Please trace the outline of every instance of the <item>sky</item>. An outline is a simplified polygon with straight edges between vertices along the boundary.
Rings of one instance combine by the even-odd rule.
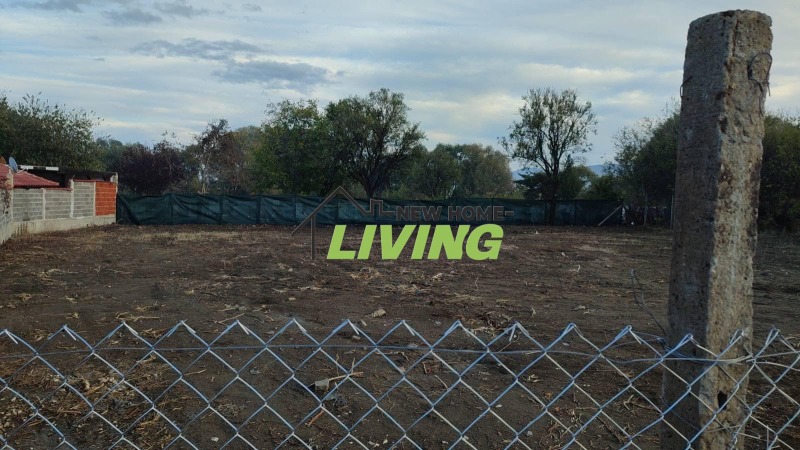
[[[164,132],[173,133],[186,144],[211,121],[226,118],[234,128],[263,122],[268,102],[314,98],[322,105],[353,95],[364,96],[383,87],[404,94],[411,121],[420,123],[427,136],[426,146],[431,149],[438,143],[478,143],[498,147],[498,138],[507,135],[525,95],[531,88],[577,89],[581,100],[591,102],[598,119],[597,133],[591,137],[592,150],[584,155],[586,164],[601,164],[613,158],[616,131],[644,117],[658,117],[678,99],[689,22],[707,14],[732,9],[755,9],[772,16],[774,41],[768,110],[800,111],[800,5],[794,0],[728,1],[610,1],[530,0],[346,1],[342,0],[266,2],[262,1],[114,0],[0,0],[0,89],[13,103],[27,94],[38,94],[52,102],[93,112],[103,119],[95,134],[129,142],[157,143]]]

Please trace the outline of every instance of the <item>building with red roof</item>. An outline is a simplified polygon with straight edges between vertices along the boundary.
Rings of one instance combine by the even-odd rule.
[[[0,245],[11,237],[20,234],[73,229],[88,226],[114,223],[116,219],[116,207],[117,177],[115,173],[98,172],[51,167],[23,166],[21,170],[13,171],[10,166],[0,161]]]
[[[37,176],[25,171],[18,171],[11,177],[8,175],[12,173],[10,166],[4,164],[0,164],[0,180],[7,180],[11,179],[13,183],[11,187],[15,189],[46,188],[56,188],[60,187],[59,183]]]

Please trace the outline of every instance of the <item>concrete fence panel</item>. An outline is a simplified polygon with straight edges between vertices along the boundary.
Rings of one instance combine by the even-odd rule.
[[[44,206],[44,213],[45,219],[67,219],[71,217],[72,201],[72,192],[67,189],[45,189],[44,192],[45,201]]]
[[[12,191],[12,206],[14,222],[25,222],[37,220],[44,220],[44,207],[45,197],[42,189],[36,189],[16,190]]]
[[[95,182],[75,181],[73,185],[74,207],[73,217],[77,218],[84,217],[91,217],[95,215]]]

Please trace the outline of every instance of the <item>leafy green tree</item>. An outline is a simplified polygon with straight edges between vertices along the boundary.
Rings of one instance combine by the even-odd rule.
[[[592,180],[590,185],[581,196],[585,199],[594,200],[622,200],[618,179],[613,172],[608,172],[603,175],[599,176]]]
[[[763,142],[763,160],[761,172],[761,181],[759,211],[759,221],[762,227],[780,229],[788,231],[796,231],[800,226],[800,159],[800,118],[780,113],[766,115],[765,122],[765,136]]]
[[[414,192],[417,192],[428,199],[445,199],[452,196],[461,179],[461,173],[458,161],[445,147],[440,145],[430,152],[426,152],[414,166],[410,177]]]
[[[246,171],[243,183],[245,183],[244,190],[249,193],[257,193],[262,192],[259,188],[257,177],[259,173],[257,169],[256,158],[257,152],[262,148],[265,138],[262,128],[258,126],[251,125],[242,127],[232,131],[233,139],[239,150],[244,156],[244,166]]]
[[[18,104],[10,104],[5,96],[0,97],[0,152],[6,156],[14,156],[17,161],[23,164],[56,166],[85,169],[102,169],[101,152],[93,137],[93,129],[101,120],[92,113],[79,109],[67,109],[65,105],[51,104],[37,96],[27,95]]]
[[[573,154],[588,152],[591,147],[587,137],[596,131],[597,122],[590,102],[583,103],[578,100],[577,92],[573,90],[566,90],[559,92],[551,88],[543,89],[531,89],[527,95],[523,97],[524,103],[518,112],[520,119],[511,125],[509,136],[501,138],[500,142],[511,157],[521,162],[525,168],[537,167],[542,170],[544,183],[541,188],[545,192],[544,199],[550,202],[547,214],[548,223],[555,224],[556,205],[559,195],[564,169],[569,166]]]
[[[533,201],[544,200],[549,189],[547,176],[541,170],[536,172],[521,174],[521,179],[515,182],[521,187],[525,199]]]
[[[380,196],[385,198],[398,199],[404,200],[426,198],[417,188],[414,177],[420,174],[420,166],[424,164],[430,151],[424,145],[420,144],[413,148],[410,156],[408,160],[391,174],[389,183]],[[349,180],[345,185],[350,193],[358,197],[367,197],[362,187],[359,183]]]
[[[645,118],[632,127],[625,127],[619,131],[615,137],[617,152],[612,170],[619,179],[629,200],[649,205],[656,204],[669,205],[674,192],[679,118],[679,111],[674,106],[664,118],[656,119]]]
[[[663,119],[644,119],[635,125],[621,129],[616,138],[617,153],[611,169],[622,187],[625,199],[646,203],[668,205],[674,191],[678,138],[679,112],[673,107]],[[767,113],[765,120],[765,135],[763,141],[763,159],[761,171],[761,184],[759,202],[759,225],[763,228],[777,228],[787,230],[795,230],[800,222],[800,184],[795,180],[800,179],[800,119],[781,113]]]
[[[403,94],[392,92],[385,88],[378,91],[370,92],[367,97],[352,97],[327,105],[325,115],[330,127],[330,144],[348,177],[362,186],[368,198],[379,195],[390,186],[393,175],[407,164],[425,136],[418,124],[412,123],[407,119],[409,107],[405,104]]]
[[[192,175],[191,170],[185,160],[180,148],[167,140],[163,140],[151,148],[138,143],[126,145],[120,156],[109,169],[118,173],[120,186],[122,191],[140,195],[160,195],[171,190],[181,190],[190,179]]]
[[[262,144],[254,154],[254,161],[256,184],[262,192],[275,186],[279,191],[288,193],[325,195],[344,182],[345,170],[336,150],[330,143],[330,124],[326,117],[320,113],[317,102],[313,100],[304,100],[296,101],[284,100],[280,102],[268,105],[267,117],[261,129],[263,136]]]
[[[508,157],[503,153],[494,149],[490,146],[483,146],[479,144],[438,144],[437,149],[444,149],[454,157],[458,163],[460,173],[460,177],[452,196],[456,198],[485,197],[506,197],[513,194],[516,188],[513,180],[513,176],[510,170]]]
[[[95,142],[99,150],[103,168],[105,170],[111,170],[111,167],[115,166],[126,148],[126,145],[119,141],[110,137],[103,137],[101,138],[97,138]]]
[[[582,196],[598,176],[593,171],[584,165],[580,164],[576,165],[572,162],[571,157],[568,156],[561,173],[561,179],[559,186],[558,198],[562,200],[567,200],[576,199]],[[523,174],[522,179],[516,182],[523,187],[525,198],[529,200],[547,200],[550,185],[547,176],[543,171],[538,171],[533,173]]]
[[[244,148],[236,139],[236,135],[229,127],[227,120],[221,119],[214,123],[209,123],[206,129],[196,137],[195,143],[185,148],[188,160],[197,174],[198,189],[201,194],[211,193],[224,194],[238,194],[247,193],[251,184],[249,178],[250,172],[247,166],[248,159],[245,153]]]
[[[582,164],[572,164],[563,174],[563,178],[560,184],[559,199],[574,199],[581,198],[598,177],[590,168]]]

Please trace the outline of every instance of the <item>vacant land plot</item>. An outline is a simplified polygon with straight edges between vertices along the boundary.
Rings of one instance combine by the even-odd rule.
[[[655,320],[634,302],[630,269],[635,269],[641,294],[658,321],[665,325],[671,246],[668,231],[627,229],[508,227],[498,261],[410,261],[406,253],[396,261],[328,261],[324,258],[332,229],[318,230],[319,258],[311,261],[309,232],[291,237],[286,227],[148,227],[112,226],[80,231],[18,238],[0,247],[0,329],[7,328],[32,343],[41,342],[65,323],[91,341],[97,341],[124,320],[148,339],[155,339],[182,319],[204,337],[214,337],[236,319],[266,338],[294,318],[313,335],[322,337],[345,319],[351,319],[373,337],[380,337],[400,320],[406,320],[425,337],[433,340],[458,320],[487,338],[520,321],[541,343],[550,343],[572,322],[599,347],[610,341],[628,324],[639,332],[664,335]],[[515,380],[531,387],[504,398],[499,416],[517,430],[528,422],[513,421],[547,411],[548,416],[524,435],[528,447],[563,446],[568,427],[578,427],[595,413],[592,399],[576,390],[544,409],[544,404],[572,381],[566,373],[580,372],[586,360],[565,358],[555,365],[551,359],[515,378],[527,363],[508,360],[501,370],[488,366],[464,377],[491,401]],[[759,237],[754,296],[757,345],[774,325],[789,337],[800,334],[800,240],[790,236],[765,234]],[[300,389],[285,389],[278,397],[281,416],[300,427],[302,439],[325,449],[343,436],[336,422],[361,417],[371,404],[352,383],[341,384],[330,408],[336,418],[315,414],[314,382],[342,375],[333,362],[319,357],[296,372]],[[69,382],[117,425],[140,447],[157,448],[175,438],[176,430],[157,415],[126,385],[115,388],[119,381],[103,364],[71,368],[64,362]],[[162,361],[153,359],[131,368],[130,383],[150,398],[159,398],[158,410],[176,413],[198,430],[186,432],[201,447],[215,448],[226,442],[233,432],[217,418],[193,420],[203,409],[203,401],[192,407],[193,392],[159,396],[178,377]],[[636,382],[642,395],[627,396],[585,430],[584,448],[619,447],[626,437],[659,417],[644,397],[658,402],[661,372],[656,371]],[[459,379],[436,358],[426,359],[409,349],[396,357],[395,367],[381,363],[360,365],[357,383],[378,397],[398,378],[398,367],[418,362],[406,377],[436,399]],[[228,420],[245,424],[241,435],[258,447],[268,448],[290,438],[291,433],[275,416],[259,417],[252,393],[245,387],[213,401]],[[463,430],[483,406],[460,386],[445,397],[436,410],[451,414],[453,424]],[[628,375],[598,364],[583,377],[596,400],[609,398],[627,383]],[[211,357],[185,368],[193,384],[216,394],[232,376]],[[405,428],[428,409],[428,400],[411,401],[417,394],[398,390],[381,402]],[[450,427],[428,416],[408,433],[427,448],[446,447],[457,438]],[[270,393],[292,375],[269,360],[242,369],[248,383]],[[97,427],[90,418],[80,425],[68,421],[73,417],[83,417],[89,409],[85,402],[65,394],[51,414],[79,439],[87,439],[80,427]],[[471,442],[478,448],[503,448],[514,433],[488,418],[471,428]],[[29,366],[13,380],[19,390],[34,393],[57,389],[61,381],[48,368]],[[378,414],[363,423],[363,442],[382,448],[394,442],[398,430]],[[25,407],[11,415],[0,406],[0,437],[25,421]],[[770,404],[768,418],[778,427],[794,412],[792,404]],[[114,444],[115,431],[94,433],[82,446]],[[657,426],[635,440],[639,447],[657,446]],[[17,447],[41,444],[43,433],[19,434]],[[23,357],[0,368],[0,376],[7,377],[26,362]],[[360,231],[350,226],[350,247],[358,247]],[[358,348],[334,357],[357,361]],[[282,357],[299,362],[308,355],[299,351]],[[227,354],[243,363],[253,356]],[[345,334],[340,339],[352,345],[358,339]],[[300,342],[303,337],[287,334],[287,342]],[[451,367],[465,367],[470,361],[453,361]],[[411,343],[392,339],[386,342],[407,347]],[[795,439],[800,435],[794,427],[785,433]],[[143,355],[132,353],[126,356],[132,363]],[[55,348],[69,350],[73,344],[65,343]],[[113,392],[102,395],[104,382]]]
[[[612,336],[629,324],[639,331],[662,333],[652,319],[633,303],[630,270],[635,269],[647,302],[661,322],[665,323],[671,247],[668,231],[620,229],[507,227],[498,261],[411,261],[406,254],[396,261],[325,261],[326,246],[320,244],[318,260],[310,260],[310,235],[306,232],[291,238],[287,227],[148,227],[112,226],[80,231],[15,238],[0,248],[0,326],[32,339],[65,324],[96,338],[124,319],[141,329],[164,330],[180,319],[207,333],[219,329],[234,317],[258,330],[269,330],[293,317],[312,328],[329,328],[345,319],[364,320],[369,326],[382,327],[404,318],[425,334],[435,335],[457,319],[474,328],[501,328],[517,320],[542,339],[555,336],[569,323],[576,323],[585,333],[602,338]],[[757,337],[774,325],[789,335],[800,332],[798,301],[800,297],[800,241],[794,237],[767,234],[759,237],[754,298]],[[331,228],[323,229],[317,242],[330,242]],[[357,248],[360,232],[353,228],[351,247]],[[387,315],[375,319],[369,315],[381,307]]]

